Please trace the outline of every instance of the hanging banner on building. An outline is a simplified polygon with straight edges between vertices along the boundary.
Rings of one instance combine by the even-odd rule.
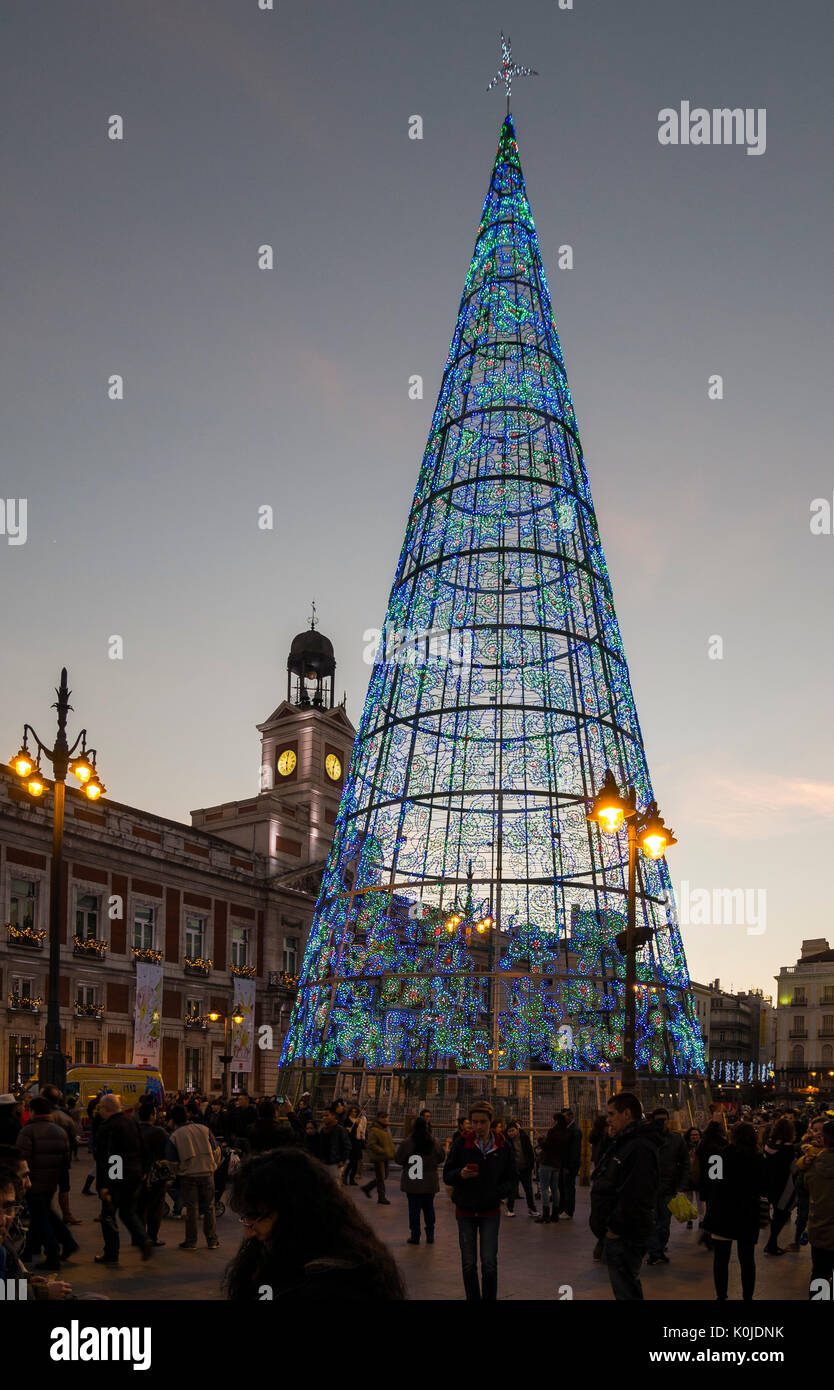
[[[158,1068],[160,1060],[160,1047],[163,977],[163,965],[139,960],[136,965],[136,994],[134,1024],[133,1066]]]
[[[253,1052],[255,1004],[255,980],[249,978],[235,977],[234,988],[233,1014],[242,1015],[242,1022],[238,1024],[232,1023],[231,1071],[249,1073],[253,1068]]]

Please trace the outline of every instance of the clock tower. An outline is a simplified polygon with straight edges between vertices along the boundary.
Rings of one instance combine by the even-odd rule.
[[[315,628],[315,613],[307,630],[294,637],[287,662],[287,696],[258,728],[261,738],[260,788],[257,797],[192,813],[192,823],[265,856],[274,864],[274,873],[306,891],[316,891],[332,840],[337,812],[355,734],[343,705],[334,706],[335,657],[331,641]]]

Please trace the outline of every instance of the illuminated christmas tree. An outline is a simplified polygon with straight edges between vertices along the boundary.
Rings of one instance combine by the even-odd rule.
[[[507,114],[500,141],[349,769],[282,1062],[330,1068],[357,1061],[370,1069],[491,1071],[610,1070],[622,1055],[625,963],[613,940],[626,924],[625,841],[602,835],[585,815],[607,767],[647,805],[653,794],[566,373],[519,158],[512,117]],[[640,860],[636,924],[653,932],[637,959],[637,1062],[652,1074],[702,1075],[704,1060],[666,862]]]

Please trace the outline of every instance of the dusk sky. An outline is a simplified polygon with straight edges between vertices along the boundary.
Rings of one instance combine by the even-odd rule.
[[[286,652],[316,601],[321,628],[336,646],[338,695],[357,724],[369,675],[363,634],[382,620],[505,110],[503,89],[486,93],[508,30],[516,59],[540,74],[513,87],[513,113],[657,798],[679,841],[668,859],[676,888],[749,890],[755,922],[681,926],[692,977],[768,992],[805,937],[834,937],[828,865],[834,836],[832,534],[812,534],[812,501],[834,496],[830,435],[831,319],[830,6],[822,0],[578,0],[566,11],[554,0],[425,0],[419,5],[323,0],[259,10],[257,0],[5,0],[0,20],[4,186],[3,499],[27,499],[26,544],[0,533],[0,638],[5,655],[0,746],[11,757],[26,719],[51,738],[53,688],[66,664],[73,693],[73,731],[86,724],[111,798],[170,817],[258,791],[260,722],[286,694]],[[740,145],[661,145],[658,112],[682,105],[766,111],[766,148],[756,156]],[[124,376],[124,401],[108,400],[108,377]],[[275,269],[258,269],[258,247],[274,246]],[[274,530],[258,529],[258,508],[274,507]],[[124,140],[107,138],[111,115],[124,118]],[[408,399],[411,375],[424,377],[424,399]],[[408,139],[410,116],[422,116],[423,140]],[[559,269],[559,246],[573,247],[573,269]],[[707,396],[713,375],[723,376],[723,400]],[[108,657],[111,637],[123,638],[123,659]]]

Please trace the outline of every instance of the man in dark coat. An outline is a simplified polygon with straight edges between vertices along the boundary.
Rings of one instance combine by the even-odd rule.
[[[26,1246],[26,1257],[43,1247],[46,1261],[34,1268],[59,1270],[61,1258],[67,1259],[78,1247],[68,1229],[52,1210],[52,1200],[69,1163],[70,1148],[66,1132],[51,1119],[52,1102],[40,1095],[32,1100],[30,1110],[31,1118],[18,1135],[16,1146],[28,1163],[32,1185],[27,1196],[30,1215],[30,1228]]]
[[[643,1122],[641,1101],[632,1093],[617,1093],[608,1103],[608,1129],[611,1140],[594,1171],[591,1190],[590,1230],[603,1242],[604,1254],[615,1298],[619,1300],[643,1300],[639,1271],[643,1256],[654,1229],[657,1198],[660,1182],[658,1151],[661,1145],[661,1138],[655,1126]]]
[[[468,1110],[472,1128],[454,1137],[443,1172],[444,1183],[453,1188],[452,1199],[456,1209],[464,1286],[467,1300],[497,1300],[497,1270],[501,1201],[515,1192],[518,1179],[512,1148],[502,1133],[492,1128],[493,1111],[488,1102],[477,1102]],[[481,1281],[479,1286],[477,1262],[479,1236],[480,1247]]]
[[[670,1235],[671,1213],[667,1204],[676,1193],[690,1187],[691,1181],[689,1152],[683,1134],[669,1130],[669,1111],[659,1106],[652,1113],[652,1121],[661,1137],[661,1145],[658,1152],[660,1175],[660,1183],[657,1200],[654,1230],[648,1242],[648,1264],[670,1263],[667,1251]]]
[[[143,1176],[143,1152],[142,1135],[137,1121],[131,1116],[122,1114],[119,1096],[107,1093],[99,1103],[99,1113],[102,1118],[95,1140],[96,1184],[102,1202],[101,1219],[104,1253],[94,1257],[95,1263],[119,1264],[120,1239],[117,1216],[129,1232],[133,1244],[141,1247],[143,1260],[149,1258],[155,1247],[136,1212],[135,1202]]]
[[[582,1144],[582,1133],[571,1108],[564,1108],[561,1112],[566,1119],[568,1140],[562,1168],[559,1175],[559,1202],[560,1214],[566,1215],[568,1219],[572,1219],[575,1212],[576,1190],[576,1181],[581,1164]]]

